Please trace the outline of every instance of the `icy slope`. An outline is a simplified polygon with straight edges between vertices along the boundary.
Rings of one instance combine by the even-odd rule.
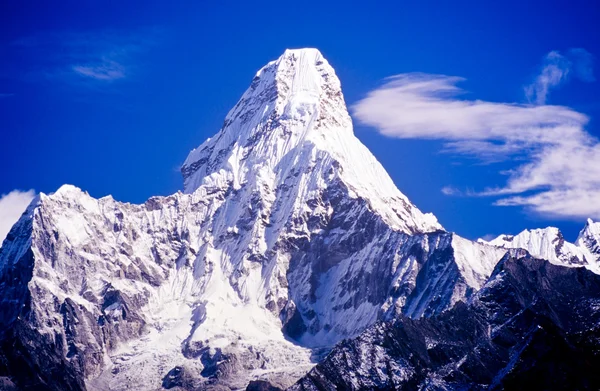
[[[480,242],[505,248],[523,248],[536,257],[547,260],[555,264],[569,266],[585,266],[591,270],[600,273],[600,223],[595,223],[589,218],[586,224],[580,233],[575,243],[570,243],[565,240],[561,232],[556,227],[550,227],[543,229],[526,230],[516,235],[501,235],[490,241],[486,242],[480,239]]]
[[[272,198],[281,199],[287,208],[275,210],[276,214],[270,218],[271,225],[297,218],[303,211],[303,206],[335,181],[343,182],[350,197],[366,199],[372,211],[378,214],[394,229],[409,233],[434,231],[442,228],[433,215],[421,213],[396,187],[385,170],[369,151],[353,134],[352,123],[345,105],[339,81],[333,69],[316,49],[287,50],[278,60],[269,63],[257,73],[250,87],[227,116],[220,132],[190,153],[182,168],[186,193],[217,187],[242,192],[243,201],[250,201],[253,194],[259,194],[266,205],[262,208],[269,214],[273,209]]]
[[[109,197],[95,199],[73,186],[64,186],[52,195],[41,195],[12,230],[0,250],[0,287],[2,291],[0,376],[8,375],[21,385],[58,390],[151,390],[176,387],[191,389],[216,384],[234,389],[245,387],[250,379],[266,379],[279,386],[288,386],[314,365],[315,355],[345,338],[354,336],[379,319],[390,319],[402,313],[415,318],[436,314],[473,295],[484,284],[505,249],[472,242],[443,231],[433,216],[421,213],[394,185],[384,169],[355,137],[335,72],[317,50],[289,50],[259,71],[248,90],[227,117],[220,132],[191,153],[182,168],[186,191],[167,197],[154,197],[141,205],[122,204]]]

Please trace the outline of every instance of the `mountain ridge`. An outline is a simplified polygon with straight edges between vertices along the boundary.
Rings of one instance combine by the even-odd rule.
[[[558,265],[569,266],[583,266],[591,270],[600,275],[600,224],[588,218],[585,225],[580,232],[575,242],[571,243],[565,240],[559,229],[555,227],[549,227],[538,229],[527,229],[516,235],[500,235],[494,239],[487,241],[479,239],[479,243],[486,243],[495,246],[506,248],[520,248],[528,250],[532,255]]]
[[[534,258],[523,249],[510,249],[496,267],[488,282],[466,303],[462,302],[445,312],[429,318],[412,319],[402,316],[394,321],[375,324],[355,338],[340,342],[327,357],[294,385],[288,391],[332,390],[336,389],[353,390],[371,389],[384,390],[411,389],[456,390],[472,389],[481,390],[516,390],[527,388],[552,390],[575,389],[597,389],[600,379],[593,369],[599,363],[600,333],[600,314],[597,310],[600,294],[600,276],[582,267],[567,267]]]
[[[339,341],[356,336],[379,321],[389,321],[398,317],[427,318],[451,309],[460,301],[468,301],[484,286],[507,249],[464,239],[443,229],[433,215],[422,213],[398,190],[385,170],[355,136],[335,71],[316,49],[290,50],[261,69],[236,106],[229,112],[219,133],[191,152],[182,167],[185,191],[162,197],[152,197],[140,205],[118,202],[110,196],[97,199],[69,184],[50,195],[40,194],[10,232],[0,250],[0,288],[3,292],[1,318],[0,375],[12,378],[19,386],[53,390],[146,390],[219,387],[242,389],[252,380],[265,380],[283,389],[293,384]],[[596,227],[590,224],[580,240],[595,249]]]

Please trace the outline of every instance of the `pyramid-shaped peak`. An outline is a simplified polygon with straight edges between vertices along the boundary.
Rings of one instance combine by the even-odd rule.
[[[227,115],[222,128],[216,135],[191,152],[182,167],[185,184],[185,192],[192,192],[213,173],[223,169],[229,171],[233,163],[233,167],[237,167],[241,155],[249,157],[259,165],[266,164],[272,168],[279,164],[280,160],[292,150],[297,150],[298,145],[311,141],[326,150],[340,149],[342,139],[352,138],[350,142],[355,143],[352,125],[341,90],[340,82],[333,69],[317,49],[288,49],[277,59],[268,63],[257,72],[249,87]],[[243,149],[243,153],[235,151]]]
[[[293,49],[285,51],[277,60],[270,62],[258,71],[250,86],[226,117],[223,127],[215,136],[190,152],[182,167],[185,193],[226,191],[230,188],[240,196],[245,192],[275,199],[280,196],[279,189],[293,189],[294,198],[286,199],[282,210],[295,211],[324,189],[342,183],[351,198],[361,198],[393,228],[407,232],[427,232],[442,229],[433,215],[422,213],[398,190],[385,170],[363,144],[354,135],[352,123],[342,94],[340,82],[333,69],[317,49]]]
[[[577,242],[579,244],[586,247],[594,247],[594,251],[600,250],[600,222],[595,222],[590,218],[588,218],[585,225],[578,235]]]
[[[590,218],[588,218],[583,228],[580,232],[579,237],[587,235],[600,234],[600,222],[595,222]]]

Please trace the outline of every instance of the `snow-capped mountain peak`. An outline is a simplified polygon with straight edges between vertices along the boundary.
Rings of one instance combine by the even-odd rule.
[[[591,257],[596,257],[594,258],[600,259],[600,222],[594,222],[592,219],[588,218],[586,224],[582,230],[581,230],[575,243],[579,247],[588,251]]]
[[[352,122],[346,108],[339,79],[330,65],[317,49],[288,50],[278,59],[269,63],[258,71],[249,88],[227,116],[220,132],[191,152],[182,167],[186,194],[199,190],[211,192],[216,188],[246,189],[246,192],[258,191],[275,195],[280,184],[298,189],[296,199],[288,202],[297,205],[301,204],[329,183],[339,179],[353,196],[362,198],[394,228],[406,232],[428,232],[443,229],[432,214],[422,214],[397,188],[385,170],[369,151],[353,134]]]
[[[421,213],[396,187],[384,169],[355,136],[335,72],[316,49],[290,50],[260,70],[236,106],[228,114],[221,131],[190,153],[182,168],[186,190],[167,197],[153,197],[140,205],[118,202],[109,196],[97,199],[69,184],[50,195],[41,195],[11,231],[0,251],[0,288],[4,293],[0,321],[8,331],[0,342],[0,361],[15,365],[6,370],[20,383],[29,386],[31,369],[42,379],[56,381],[55,390],[145,390],[172,387],[185,375],[191,390],[216,382],[238,390],[253,378],[267,378],[284,387],[314,365],[311,355],[359,332],[381,319],[391,319],[401,314],[417,318],[440,313],[479,290],[506,250],[472,242],[442,230],[434,216]],[[39,369],[38,356],[46,357],[47,365]],[[54,373],[68,373],[58,382]],[[13,349],[13,341],[20,341],[19,350]]]

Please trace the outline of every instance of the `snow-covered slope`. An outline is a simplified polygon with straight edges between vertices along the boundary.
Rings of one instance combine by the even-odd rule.
[[[552,227],[541,229],[525,230],[517,235],[501,235],[491,241],[486,242],[480,239],[479,242],[501,247],[506,248],[520,248],[525,249],[531,254],[536,257],[547,260],[555,264],[567,266],[584,266],[597,273],[600,273],[600,223],[595,223],[589,218],[586,224],[580,233],[575,243],[570,243],[566,241],[558,228]]]
[[[250,379],[261,378],[286,387],[313,366],[318,353],[345,338],[352,337],[379,319],[391,319],[400,313],[416,318],[440,313],[481,288],[505,249],[469,241],[444,231],[432,215],[421,213],[395,186],[383,168],[354,135],[336,74],[316,49],[289,50],[259,71],[246,93],[228,115],[220,132],[190,153],[182,168],[186,192],[166,197],[153,197],[141,206],[118,202],[109,197],[95,199],[73,186],[63,186],[55,194],[39,196],[9,234],[0,251],[0,273],[2,342],[0,374],[32,387],[51,385],[50,389],[149,390],[179,386],[188,389],[217,384],[236,389],[245,387]]]
[[[219,133],[191,152],[182,167],[186,193],[217,188],[241,192],[242,201],[252,201],[252,195],[260,195],[265,205],[261,208],[269,215],[273,209],[272,199],[278,199],[288,207],[269,217],[271,224],[278,224],[300,215],[305,204],[334,182],[339,181],[345,186],[350,197],[364,199],[372,210],[394,229],[409,233],[434,231],[442,228],[433,215],[421,213],[397,188],[385,170],[370,152],[354,135],[351,121],[345,105],[339,81],[333,69],[316,49],[286,50],[278,60],[271,62],[258,71],[251,85],[234,108],[229,112]]]

